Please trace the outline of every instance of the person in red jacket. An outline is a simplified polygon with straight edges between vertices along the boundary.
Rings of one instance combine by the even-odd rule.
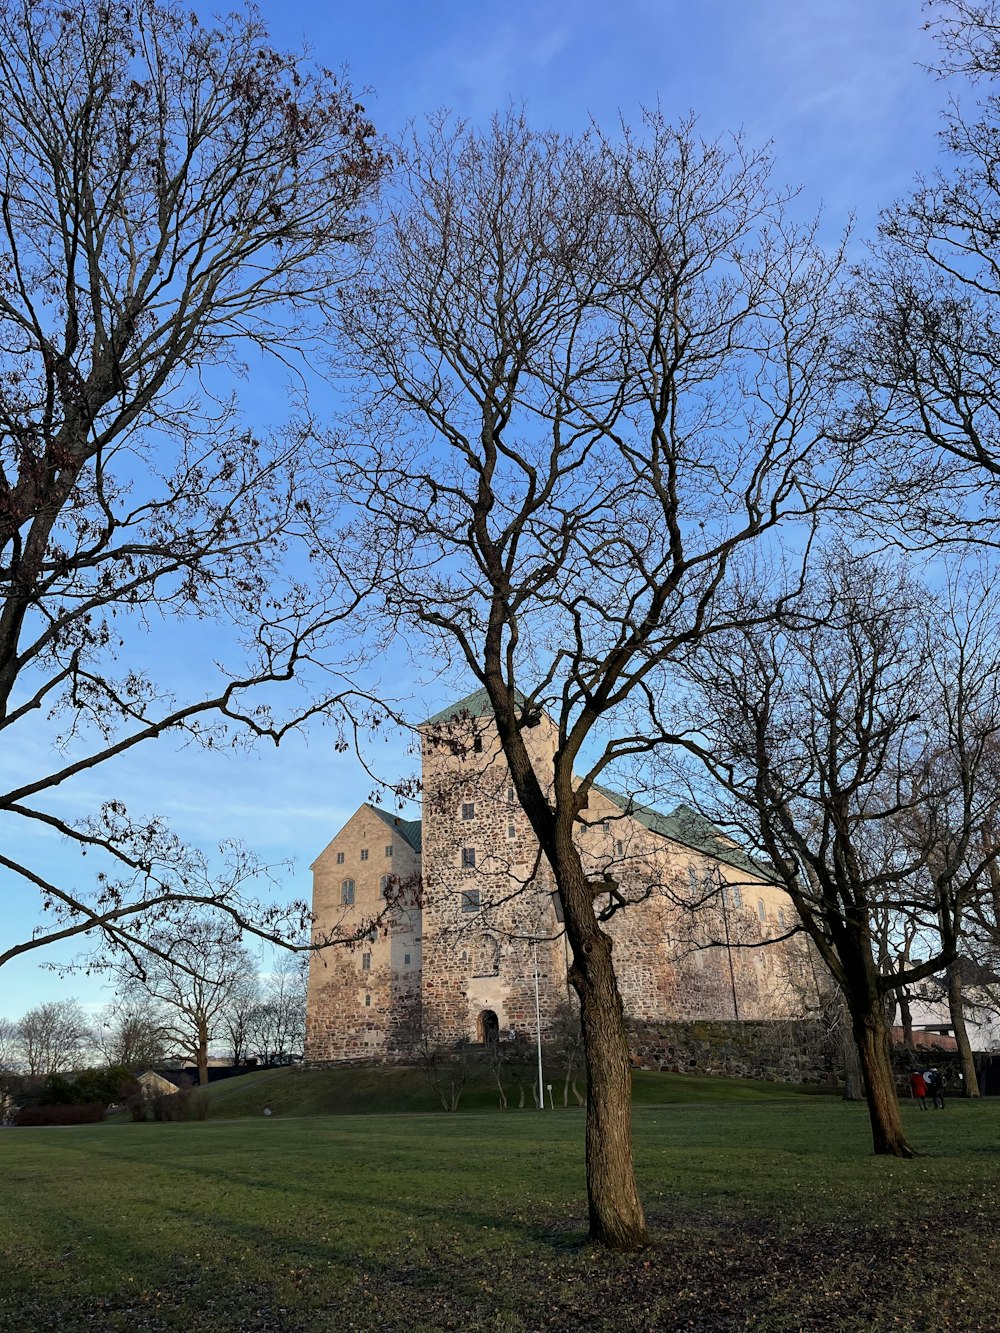
[[[928,1109],[926,1104],[927,1088],[924,1076],[921,1072],[915,1071],[909,1076],[909,1081],[912,1097],[917,1100],[924,1111]]]

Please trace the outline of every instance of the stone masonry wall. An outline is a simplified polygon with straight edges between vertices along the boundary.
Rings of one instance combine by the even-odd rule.
[[[820,1025],[804,1020],[778,1020],[761,1022],[732,1022],[704,1021],[685,1023],[632,1024],[629,1038],[635,1068],[681,1073],[694,1073],[792,1083],[837,1085],[840,1059]]]
[[[406,1058],[423,1033],[436,1042],[481,1041],[493,1024],[504,1033],[531,1034],[535,1027],[535,948],[542,1032],[555,1028],[569,1001],[568,957],[551,870],[539,850],[514,793],[492,718],[465,718],[423,729],[422,853],[418,854],[384,813],[363,805],[313,864],[316,930],[362,931],[383,909],[379,878],[388,871],[419,884],[420,898],[394,911],[359,946],[321,949],[311,961],[306,1057],[314,1061]],[[806,979],[805,952],[799,941],[780,942],[790,908],[777,885],[653,831],[596,788],[581,822],[580,843],[588,876],[603,877],[630,905],[605,921],[628,1019],[641,1023],[781,1019],[800,1010]],[[526,738],[543,786],[549,777],[556,735],[545,716]],[[354,902],[342,903],[342,884],[348,879],[354,883]]]
[[[482,1040],[484,1022],[495,1020],[501,1031],[531,1032],[535,1026],[533,939],[538,941],[539,1003],[543,1028],[548,1031],[567,1000],[565,950],[554,908],[550,870],[540,859],[525,817],[516,803],[494,726],[480,721],[435,729],[423,738],[423,1004],[425,1028],[437,1041]]]
[[[314,939],[332,931],[344,939],[361,932],[361,938],[349,945],[335,943],[314,953],[310,962],[305,1055],[308,1060],[323,1061],[386,1058],[410,1046],[414,1029],[419,1027],[421,963],[420,909],[410,905],[419,876],[420,858],[399,831],[389,826],[374,807],[362,806],[314,862]],[[382,880],[389,876],[389,892],[398,896],[400,905],[387,912]],[[344,903],[344,883],[353,883],[353,902]]]

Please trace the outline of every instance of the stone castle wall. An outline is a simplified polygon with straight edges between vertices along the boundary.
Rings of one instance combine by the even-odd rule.
[[[420,871],[420,858],[404,837],[368,805],[362,807],[314,862],[314,939],[331,933],[342,939],[362,936],[348,945],[335,944],[311,956],[307,1010],[306,1052],[309,1059],[329,1061],[391,1057],[396,1051],[410,1047],[413,1030],[418,1029],[422,969],[419,907],[409,906]],[[381,882],[389,876],[389,893],[399,896],[400,906],[388,912]],[[345,902],[344,884],[353,884],[352,902]]]
[[[835,1087],[842,1075],[839,1053],[820,1024],[806,1020],[785,1020],[730,1022],[703,1020],[688,1022],[632,1024],[629,1040],[635,1068],[678,1073],[693,1073]]]
[[[483,1040],[493,1029],[527,1035],[535,1030],[535,957],[543,1033],[556,1029],[570,1001],[567,977],[569,960],[552,874],[516,801],[493,720],[467,717],[423,731],[423,843],[419,854],[384,812],[363,805],[314,863],[316,938],[325,931],[360,932],[375,921],[371,934],[350,949],[334,946],[314,954],[310,972],[306,1056],[312,1061],[401,1059],[424,1038],[435,1044]],[[580,842],[586,872],[595,879],[606,875],[630,906],[607,919],[624,1007],[632,1022],[758,1020],[784,1017],[797,1010],[805,976],[802,943],[769,943],[784,933],[787,904],[780,889],[762,878],[655,832],[596,788],[581,823]],[[527,736],[539,776],[549,773],[556,736],[545,717]],[[403,895],[387,910],[379,885],[386,872],[419,889],[419,897]],[[342,902],[345,879],[354,884],[353,902]]]
[[[469,724],[437,729],[423,739],[423,924],[424,966],[423,999],[426,1025],[438,1040],[482,1039],[484,1021],[494,1014],[500,1030],[533,1031],[535,1023],[534,956],[537,947],[542,1029],[549,1030],[566,1001],[565,949],[552,898],[553,887],[548,866],[540,860],[525,817],[516,802],[494,727],[481,722],[470,738]]]

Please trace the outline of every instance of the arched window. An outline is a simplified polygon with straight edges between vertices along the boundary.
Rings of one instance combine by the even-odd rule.
[[[487,935],[482,935],[475,938],[472,948],[473,976],[497,976],[499,972],[500,951],[498,942],[492,937]]]
[[[784,930],[786,926],[786,920],[784,910],[779,907],[778,914],[778,923],[780,928]]]
[[[342,905],[353,905],[355,898],[355,883],[353,879],[346,879],[342,881],[341,890],[341,901]]]
[[[761,924],[766,924],[767,920],[766,906],[762,898],[758,900],[757,908],[758,916]]]
[[[743,906],[742,893],[739,885],[732,885],[732,904],[735,910],[741,910]]]
[[[391,875],[383,875],[380,879],[379,885],[381,897],[385,898],[389,896],[389,892],[394,884],[395,877]]]

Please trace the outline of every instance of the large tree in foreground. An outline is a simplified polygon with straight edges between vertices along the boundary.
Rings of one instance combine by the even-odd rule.
[[[272,355],[289,370],[322,330],[324,302],[343,274],[363,227],[362,209],[383,168],[370,126],[347,85],[299,57],[274,51],[253,8],[208,27],[173,0],[108,0],[79,6],[45,0],[0,2],[0,748],[22,760],[0,796],[0,874],[47,909],[46,924],[29,937],[4,940],[0,960],[91,930],[127,939],[133,920],[189,898],[243,915],[248,863],[226,876],[172,838],[159,819],[133,812],[93,772],[164,735],[218,746],[234,731],[278,738],[295,717],[274,717],[274,684],[287,681],[355,599],[348,578],[320,601],[289,574],[288,547],[309,534],[309,512],[298,496],[299,451],[292,436],[256,439],[230,393],[242,359]],[[51,873],[41,855],[22,854],[28,828],[98,854],[98,877]],[[90,774],[90,817],[69,818],[59,791]],[[154,678],[147,665],[168,655],[184,659],[182,695],[169,669]],[[187,621],[183,646],[157,639]]]
[[[805,929],[844,999],[859,1055],[876,1154],[912,1156],[896,1099],[886,1001],[955,962],[966,909],[982,893],[1000,852],[1000,842],[983,832],[995,801],[992,757],[1000,727],[1000,672],[996,656],[998,608],[994,589],[960,591],[956,584],[937,596],[887,563],[834,551],[777,627],[739,626],[705,644],[689,663],[700,727],[688,742],[728,800],[715,800],[713,813],[742,834],[775,867]],[[886,915],[897,922],[890,934],[909,934],[909,949],[893,956],[880,946]]]
[[[609,881],[587,876],[575,837],[595,781],[651,749],[668,664],[734,615],[727,574],[734,553],[760,542],[793,515],[806,531],[837,470],[824,437],[825,351],[834,333],[837,263],[787,218],[784,198],[770,185],[768,160],[739,142],[703,142],[691,124],[672,127],[650,114],[639,131],[571,140],[533,131],[512,113],[480,135],[442,121],[401,147],[397,187],[363,283],[348,287],[341,320],[367,387],[364,445],[338,451],[342,483],[371,515],[366,544],[382,553],[385,612],[404,636],[421,635],[435,662],[455,661],[487,690],[518,798],[555,876],[572,953],[570,980],[580,1000],[589,1092],[586,1139],[591,1236],[622,1249],[645,1243],[646,1228],[631,1161],[629,1056],[609,937],[595,913],[595,897],[609,898]],[[551,764],[533,769],[527,738],[542,708],[555,721],[559,741]]]

